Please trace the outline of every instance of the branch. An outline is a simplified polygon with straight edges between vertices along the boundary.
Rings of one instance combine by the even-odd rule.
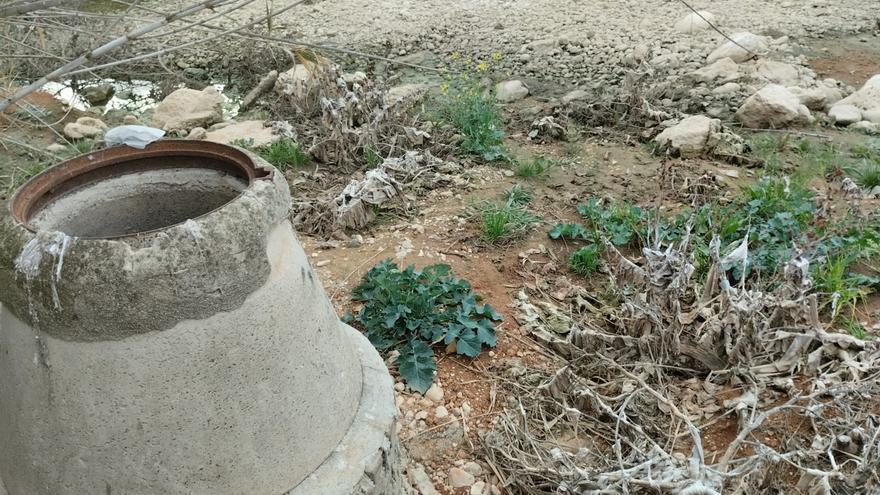
[[[6,6],[0,7],[0,17],[9,17],[26,14],[38,10],[54,7],[65,2],[65,0],[37,0],[29,2],[27,1],[16,2]]]
[[[91,60],[96,59],[148,33],[158,29],[168,24],[206,9],[211,9],[231,2],[231,0],[205,0],[201,2],[136,29],[127,34],[110,41],[86,53],[67,63],[29,85],[20,89],[11,95],[0,100],[0,113],[2,113],[11,105],[22,98],[39,89],[48,82],[73,73],[79,67]],[[92,69],[86,69],[82,72],[87,72]]]

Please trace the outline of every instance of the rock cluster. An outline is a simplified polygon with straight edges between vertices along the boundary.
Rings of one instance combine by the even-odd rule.
[[[488,470],[466,453],[464,421],[473,426],[471,407],[466,401],[456,408],[452,406],[443,387],[437,383],[433,384],[423,396],[406,392],[404,384],[400,382],[395,387],[398,393],[396,401],[402,415],[400,435],[412,461],[407,466],[407,476],[417,495],[437,495],[441,492],[474,495],[501,495],[499,480]]]

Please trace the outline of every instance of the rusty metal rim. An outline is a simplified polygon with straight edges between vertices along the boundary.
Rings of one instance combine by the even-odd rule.
[[[219,207],[192,218],[197,219],[216,212],[237,199],[257,180],[272,179],[272,169],[260,167],[243,151],[235,147],[214,142],[176,139],[156,141],[142,150],[126,146],[116,146],[78,156],[53,166],[30,179],[16,190],[9,202],[9,209],[13,219],[28,231],[36,232],[29,222],[35,212],[46,202],[45,198],[60,190],[62,194],[71,190],[70,184],[82,185],[139,171],[163,168],[143,165],[132,167],[125,164],[137,164],[151,158],[201,158],[200,163],[211,162],[217,165],[216,169],[236,173],[248,183],[245,190]],[[147,231],[112,236],[84,237],[80,239],[115,239],[147,235],[162,231],[181,223]],[[85,176],[88,180],[82,181]]]

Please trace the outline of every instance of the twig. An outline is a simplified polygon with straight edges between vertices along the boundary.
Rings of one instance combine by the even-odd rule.
[[[48,82],[55,80],[63,76],[84,72],[89,72],[98,68],[89,68],[79,71],[73,70],[92,60],[99,58],[142,36],[147,33],[154,31],[168,24],[203,10],[217,7],[230,2],[232,0],[204,0],[166,17],[143,26],[83,54],[30,84],[20,89],[11,95],[0,100],[0,114],[12,104],[27,95],[40,88]]]

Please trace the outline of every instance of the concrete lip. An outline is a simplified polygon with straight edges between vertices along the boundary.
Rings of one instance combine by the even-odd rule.
[[[243,150],[214,143],[185,140],[168,140],[154,143],[142,150],[118,146],[80,156],[62,163],[31,179],[15,192],[10,201],[10,210],[13,218],[31,232],[63,229],[66,234],[83,239],[97,238],[108,239],[155,232],[213,212],[237,197],[256,180],[270,178],[274,169],[258,166]],[[65,217],[70,211],[95,214],[92,210],[99,207],[114,215],[141,213],[140,217],[129,219],[124,230],[92,225],[90,229],[78,224],[95,223]],[[116,201],[108,201],[105,195],[116,192]],[[176,179],[176,183],[164,182]]]
[[[398,494],[405,490],[396,438],[392,381],[378,354],[361,334],[340,322],[289,222],[290,196],[284,176],[249,151],[214,143],[175,140],[155,142],[143,150],[121,147],[94,152],[58,165],[25,184],[11,200],[11,216],[0,218],[0,381],[0,483],[12,495],[103,493],[326,494]]]

